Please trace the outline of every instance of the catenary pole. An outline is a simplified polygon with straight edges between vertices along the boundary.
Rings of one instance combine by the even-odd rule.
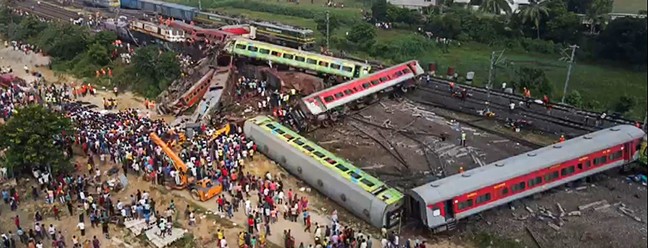
[[[329,22],[329,11],[326,11],[326,48],[327,50],[331,49],[329,47],[330,34],[329,33],[330,29]]]
[[[572,49],[569,61],[569,64],[566,78],[563,90],[563,94],[561,99],[561,103],[565,103],[565,100],[567,93],[568,86],[571,74],[572,67],[573,65],[575,52],[577,48],[580,48],[576,45],[571,45],[570,48]]]

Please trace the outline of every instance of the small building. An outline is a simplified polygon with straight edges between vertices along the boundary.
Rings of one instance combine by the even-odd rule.
[[[416,10],[419,10],[427,7],[434,6],[441,2],[441,0],[387,0],[387,2],[393,5],[398,7]]]

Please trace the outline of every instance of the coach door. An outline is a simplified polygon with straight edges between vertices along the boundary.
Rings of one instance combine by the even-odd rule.
[[[627,142],[629,143],[625,143],[623,148],[625,152],[623,154],[623,159],[627,162],[632,161],[633,157],[633,156],[635,153],[634,149],[633,151],[634,146],[632,146],[632,142]]]

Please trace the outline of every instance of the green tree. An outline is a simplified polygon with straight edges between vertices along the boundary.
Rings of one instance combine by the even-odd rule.
[[[362,22],[353,26],[346,37],[348,41],[352,42],[357,45],[366,49],[370,49],[375,42],[376,32],[375,27],[370,24]]]
[[[611,13],[613,5],[613,0],[592,0],[587,8],[586,13],[585,13],[590,23],[590,34],[594,34],[596,30],[596,26],[603,24],[606,18],[606,14]]]
[[[154,97],[164,90],[175,80],[179,78],[180,74],[180,66],[175,53],[171,52],[162,52],[155,46],[147,46],[137,50],[135,54],[132,58],[132,63],[120,77],[116,77],[115,80],[122,88],[130,88],[143,95],[149,97]]]
[[[4,125],[0,127],[0,149],[7,149],[5,162],[9,170],[18,175],[26,173],[30,173],[33,168],[39,168],[44,169],[50,166],[54,173],[61,172],[66,172],[73,169],[69,161],[70,156],[65,157],[63,143],[64,135],[68,135],[72,133],[72,125],[70,120],[59,113],[53,112],[39,105],[33,105],[17,109],[17,113]]]
[[[532,23],[536,29],[537,39],[540,39],[540,26],[541,22],[548,14],[548,8],[543,3],[539,3],[534,1],[528,5],[522,8],[519,14],[522,18],[522,23]]]
[[[374,1],[371,8],[372,13],[372,18],[376,21],[380,22],[384,22],[387,21],[387,13],[388,5],[389,5],[386,0],[374,0]]]
[[[613,107],[614,111],[623,115],[625,114],[633,108],[636,104],[636,99],[632,97],[625,95],[619,97],[619,99],[615,102]]]
[[[512,12],[510,5],[511,1],[512,0],[482,0],[480,7],[479,5],[479,10],[483,12],[490,13],[497,15],[501,14],[503,12],[508,15]]]
[[[316,26],[317,24],[316,28],[320,33],[326,37],[327,27],[326,15],[319,15],[315,20]],[[337,15],[329,15],[329,35],[333,36],[332,35],[334,32],[336,30],[340,27],[342,23],[340,21]]]
[[[547,22],[547,26],[546,37],[558,43],[566,43],[573,44],[577,43],[580,38],[581,34],[581,19],[575,14],[571,12],[566,12],[560,15],[553,18]]]
[[[91,43],[94,44],[98,44],[110,50],[112,47],[113,42],[118,39],[118,38],[115,32],[106,31],[102,31],[97,33],[92,37]]]
[[[648,49],[646,45],[648,42],[647,22],[646,18],[623,17],[611,21],[606,28],[598,37],[598,42],[601,44],[597,54],[603,58],[610,59],[627,63],[632,64],[646,65]]]
[[[544,71],[534,67],[530,67],[522,66],[516,69],[517,80],[514,84],[515,88],[521,89],[525,87],[529,89],[533,92],[537,92],[544,95],[549,95],[552,91],[552,87]]]
[[[583,100],[581,95],[579,91],[573,90],[575,91],[573,91],[566,95],[565,100],[566,103],[573,106],[578,107],[582,107]]]
[[[110,55],[108,50],[103,46],[99,43],[95,43],[91,45],[90,45],[87,52],[90,59],[96,64],[100,66],[107,66],[110,61]]]

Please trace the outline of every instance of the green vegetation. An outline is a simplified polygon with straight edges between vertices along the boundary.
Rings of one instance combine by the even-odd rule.
[[[633,119],[642,119],[646,111],[646,94],[648,77],[646,73],[646,19],[620,18],[610,21],[606,14],[611,11],[613,2],[609,0],[550,0],[533,4],[514,14],[509,11],[503,0],[483,0],[472,1],[481,6],[477,12],[446,0],[444,5],[433,7],[420,12],[398,8],[380,0],[352,1],[343,8],[325,8],[325,0],[302,1],[298,4],[282,1],[245,0],[241,1],[218,0],[203,4],[203,8],[211,8],[219,13],[241,15],[256,19],[280,22],[315,29],[319,45],[325,45],[326,24],[325,17],[326,10],[330,12],[331,48],[371,59],[378,59],[390,64],[416,58],[424,64],[436,63],[438,75],[443,75],[450,66],[460,74],[459,82],[463,81],[463,75],[471,71],[475,72],[474,84],[485,85],[488,80],[489,65],[492,51],[505,51],[495,67],[493,82],[496,88],[503,82],[517,86],[531,84],[532,94],[537,97],[541,97],[540,93],[546,93],[556,101],[560,101],[567,72],[567,63],[564,59],[567,45],[578,44],[568,92],[577,91],[581,95],[579,106],[599,111],[622,109],[617,107],[620,101],[632,99],[632,108],[623,114]],[[520,82],[527,79],[525,75],[519,75],[520,71],[530,72],[529,68],[542,71],[541,75],[536,73],[542,83]],[[419,27],[437,37],[449,38],[454,41],[446,45],[427,38],[416,31]],[[360,25],[368,20],[392,23],[394,28],[387,30],[377,29],[372,25]],[[180,3],[197,6],[197,1],[175,0]],[[589,26],[582,25],[582,17],[596,24]],[[508,14],[497,15],[501,11]]]
[[[71,154],[65,154],[67,148],[64,141],[68,138],[67,135],[72,134],[72,124],[70,120],[59,113],[53,112],[39,105],[30,105],[30,106],[19,108],[12,118],[4,125],[0,126],[0,150],[7,149],[5,153],[6,157],[3,163],[14,176],[22,174],[30,174],[33,168],[45,169],[50,168],[54,174],[68,172],[74,169],[70,162]]]
[[[42,49],[44,53],[52,57],[52,69],[58,72],[71,74],[80,79],[85,83],[89,83],[112,87],[114,85],[118,86],[123,89],[131,89],[140,94],[147,97],[155,97],[165,89],[174,80],[180,76],[180,65],[173,52],[158,53],[159,48],[151,45],[138,50],[132,58],[132,64],[124,64],[119,58],[113,43],[117,38],[116,33],[104,31],[97,33],[93,33],[87,28],[65,23],[42,23],[32,17],[23,17],[12,15],[7,8],[0,8],[0,35],[12,40],[23,41],[33,44]],[[113,78],[105,77],[96,78],[95,73],[103,68],[112,68]]]

